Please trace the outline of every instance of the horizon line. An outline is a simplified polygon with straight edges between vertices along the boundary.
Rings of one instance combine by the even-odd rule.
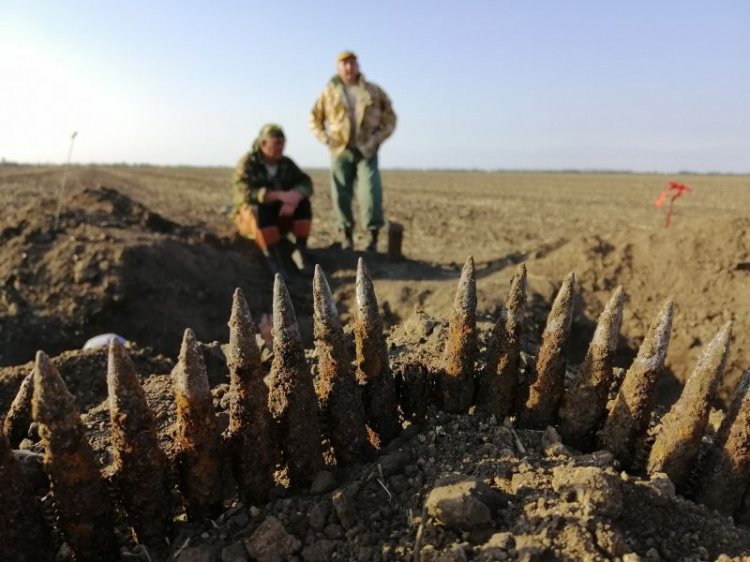
[[[667,171],[608,168],[492,168],[469,167],[381,167],[381,172],[481,173],[556,174],[603,174],[612,175],[617,174],[640,175],[717,175],[740,176],[750,175],[750,170],[741,172],[729,171],[715,171],[675,170]],[[102,167],[149,168],[178,168],[209,169],[223,169],[232,170],[235,166],[227,165],[157,164],[143,162],[134,163],[124,162],[111,162],[103,163],[99,162],[63,164],[57,163],[34,163],[9,161],[4,158],[0,161],[0,168],[28,167]],[[305,170],[318,171],[326,171],[331,168],[318,166],[299,166]]]

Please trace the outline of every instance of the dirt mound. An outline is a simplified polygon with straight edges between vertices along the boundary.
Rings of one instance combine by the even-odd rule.
[[[529,271],[561,279],[568,271],[575,270],[582,313],[595,322],[617,285],[623,285],[628,298],[622,328],[623,342],[623,361],[629,361],[645,335],[649,325],[665,300],[673,299],[675,303],[674,327],[667,359],[667,370],[682,384],[692,370],[703,347],[726,321],[734,320],[734,340],[720,395],[724,402],[734,389],[743,370],[750,366],[750,301],[745,297],[750,273],[742,264],[750,261],[750,219],[716,220],[695,218],[674,225],[667,230],[633,230],[606,237],[595,235],[573,239],[555,251],[529,262]],[[662,401],[672,402],[681,385],[670,384],[669,377],[664,377]],[[578,332],[584,339],[590,339],[593,323],[579,321]]]
[[[59,228],[54,230],[55,203],[51,200],[40,200],[5,216],[0,224],[0,280],[0,365],[13,365],[31,360],[36,350],[43,349],[50,354],[81,347],[87,339],[101,333],[113,332],[167,354],[175,355],[183,329],[190,326],[204,342],[224,338],[226,333],[226,316],[233,289],[241,286],[254,310],[269,311],[271,277],[254,245],[239,238],[222,238],[173,223],[113,189],[101,187],[78,190],[67,200],[59,218]]]

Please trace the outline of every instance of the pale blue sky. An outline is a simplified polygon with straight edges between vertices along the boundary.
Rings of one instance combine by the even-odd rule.
[[[618,169],[671,172],[676,170],[750,172],[750,0],[584,0],[309,2],[205,2],[0,0],[0,156],[12,161],[64,163],[73,131],[79,130],[72,161],[234,166],[264,122],[280,122],[287,130],[287,153],[304,166],[327,167],[327,152],[308,131],[309,108],[335,70],[335,55],[344,48],[357,51],[364,76],[382,86],[390,95],[400,120],[394,135],[381,149],[381,166],[504,169]]]

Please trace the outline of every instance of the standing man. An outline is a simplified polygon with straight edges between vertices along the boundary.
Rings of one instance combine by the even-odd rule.
[[[370,234],[367,251],[376,251],[379,231],[384,225],[381,176],[378,167],[378,150],[382,142],[392,134],[396,124],[396,117],[388,95],[376,84],[366,81],[360,72],[356,54],[350,51],[342,51],[337,58],[337,75],[331,79],[312,109],[310,127],[315,136],[329,148],[331,155],[331,187],[333,204],[339,228],[343,233],[343,248],[353,250],[353,234],[354,220],[352,210],[355,187],[363,224]]]
[[[300,272],[311,277],[314,271],[307,252],[307,242],[311,231],[312,215],[310,200],[313,190],[312,179],[300,169],[292,159],[284,155],[285,136],[281,126],[267,123],[261,130],[250,151],[241,158],[234,173],[235,215],[234,220],[240,233],[254,240],[268,260],[272,273],[279,273],[283,278],[288,279],[278,245],[282,236],[290,232],[294,235],[296,248],[292,257]]]

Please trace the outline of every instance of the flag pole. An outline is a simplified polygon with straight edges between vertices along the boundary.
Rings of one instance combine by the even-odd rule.
[[[76,130],[71,136],[71,140],[66,164],[64,168],[59,192],[57,209],[54,223],[53,232],[56,232],[58,228],[59,218],[64,190],[66,183],[68,170],[70,166],[74,142],[74,141],[78,133]]]

